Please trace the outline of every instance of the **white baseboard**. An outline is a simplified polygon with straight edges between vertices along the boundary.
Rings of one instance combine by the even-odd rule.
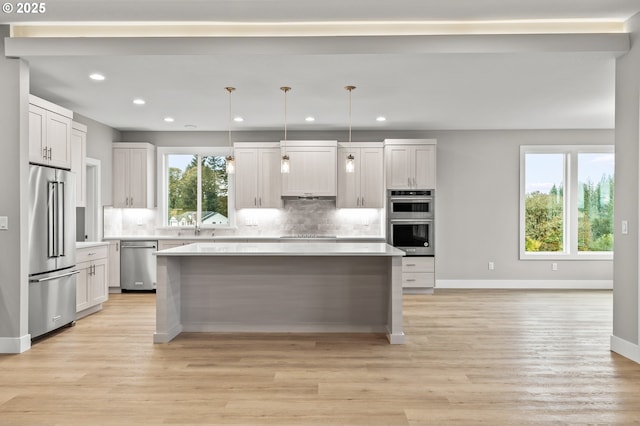
[[[615,352],[637,363],[640,363],[640,346],[618,337],[611,334],[610,343],[610,347],[611,351]]]
[[[609,290],[613,289],[613,280],[445,280],[436,280],[436,291],[439,289],[578,289]]]
[[[31,348],[31,338],[30,333],[21,337],[9,338],[0,338],[0,353],[11,354],[15,354],[25,352]]]

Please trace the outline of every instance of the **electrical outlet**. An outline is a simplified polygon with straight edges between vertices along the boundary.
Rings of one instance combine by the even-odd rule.
[[[0,216],[0,230],[8,230],[8,217],[6,216]]]
[[[494,262],[488,262],[488,269],[490,270],[494,270],[495,268]]]
[[[554,262],[554,263],[551,264],[551,267],[552,271],[557,271],[558,269],[558,264]]]

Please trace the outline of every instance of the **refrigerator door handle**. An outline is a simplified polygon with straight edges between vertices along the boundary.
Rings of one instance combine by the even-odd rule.
[[[74,270],[72,271],[64,274],[38,279],[30,279],[29,282],[36,283],[49,281],[54,280],[65,277],[74,275],[79,274],[80,270]]]
[[[58,247],[57,252],[57,256],[65,256],[65,207],[64,202],[66,194],[65,193],[65,182],[57,182],[56,200],[57,208],[57,227],[57,238],[56,238]]]
[[[55,222],[56,183],[52,181],[48,181],[47,192],[47,244],[48,250],[47,254],[49,258],[56,256],[56,220]]]

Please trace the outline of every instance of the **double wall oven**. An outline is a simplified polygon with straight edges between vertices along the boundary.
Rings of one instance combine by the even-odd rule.
[[[388,190],[387,197],[387,211],[388,217],[387,242],[397,248],[406,252],[408,256],[431,256],[435,255],[434,234],[434,204],[435,190]]]

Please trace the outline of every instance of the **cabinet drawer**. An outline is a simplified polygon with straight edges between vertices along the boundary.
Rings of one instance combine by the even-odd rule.
[[[108,257],[108,246],[101,246],[82,248],[76,250],[76,264],[83,262],[93,261],[94,260]]]
[[[405,288],[415,287],[426,288],[430,288],[434,287],[435,280],[434,273],[402,273],[402,287]]]
[[[402,272],[434,272],[434,257],[402,257]]]

